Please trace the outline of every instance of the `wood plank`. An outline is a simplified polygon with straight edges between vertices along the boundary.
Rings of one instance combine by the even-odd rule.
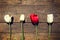
[[[29,22],[31,22],[29,16],[31,13],[36,13],[39,17],[39,21],[42,22],[46,22],[46,15],[51,12],[47,11],[52,8],[49,6],[7,6],[6,8],[2,7],[0,11],[1,14],[0,15],[1,16],[0,18],[1,20],[0,21],[1,22],[5,22],[4,19],[2,19],[1,18],[2,17],[3,18],[6,13],[7,14],[11,14],[14,18],[14,22],[20,22],[19,19],[20,14],[25,14],[26,16],[26,20],[24,21]],[[27,8],[28,8],[28,9],[27,10]],[[12,10],[13,10],[13,11],[12,12]]]
[[[35,29],[34,25],[31,24],[33,23],[24,23],[23,26],[24,28],[24,32],[33,33],[35,33]],[[12,29],[12,33],[17,33],[21,32],[21,24],[19,23],[13,23],[11,26]],[[38,32],[44,32],[44,33],[48,32],[48,28],[46,23],[39,23],[38,28]],[[0,28],[1,26],[0,32],[4,32],[5,33],[9,32],[9,26],[5,23],[0,23]],[[44,27],[44,25],[45,25],[45,26]],[[41,28],[41,26],[42,26],[42,27]]]
[[[4,0],[2,1],[0,0],[0,4],[4,4],[13,5],[19,5],[17,4],[26,5],[49,5],[52,0]]]
[[[56,8],[55,7],[52,9],[52,7],[51,6],[39,6],[39,5],[38,6],[31,6],[30,4],[28,7],[26,4],[25,6],[16,5],[16,6],[6,6],[6,5],[0,6],[0,22],[5,22],[3,18],[5,14],[11,14],[14,17],[14,22],[21,22],[19,21],[19,16],[20,16],[20,14],[25,14],[26,15],[26,20],[25,20],[26,22],[31,22],[29,16],[31,13],[36,13],[39,16],[39,22],[46,22],[47,20],[46,19],[47,19],[47,14],[52,13],[54,14],[54,22],[60,22],[60,16],[59,16],[60,15],[60,12],[59,11],[60,9],[59,8]],[[5,6],[5,7],[4,6]],[[28,9],[27,9],[28,8]],[[13,11],[12,11],[13,10]]]
[[[23,24],[24,30],[24,32],[29,33],[35,33],[35,29],[34,25],[31,24],[33,23],[25,23]],[[48,33],[48,27],[47,23],[39,23],[38,28],[38,32],[41,33]],[[11,25],[12,31],[12,33],[17,33],[21,32],[21,24],[19,23],[14,23]],[[60,24],[60,23],[53,23],[51,33],[60,33],[60,28],[59,30]],[[5,23],[0,23],[0,28],[1,26],[0,32],[4,32],[5,33],[9,32],[9,28],[7,24]]]
[[[25,33],[25,40],[29,40],[27,39],[31,40],[35,40],[35,34],[29,33]],[[38,38],[40,40],[48,40],[48,34],[46,33],[39,33]],[[14,33],[16,34],[12,34],[12,40],[17,39],[15,40],[20,40],[21,38],[21,33]],[[60,40],[60,36],[59,33],[55,34],[57,33],[52,33],[51,38],[49,39],[54,40],[55,40],[59,39]],[[7,34],[2,34],[4,33],[0,34],[0,39],[6,40],[9,39],[9,34],[5,33]]]
[[[60,28],[59,30],[60,26],[60,23],[53,23],[52,28],[52,33],[60,33]]]

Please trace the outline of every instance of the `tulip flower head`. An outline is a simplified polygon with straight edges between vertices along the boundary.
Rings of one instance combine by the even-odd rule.
[[[12,18],[13,17],[9,15],[5,15],[4,18],[5,22],[7,22],[8,23],[12,21],[11,17]]]
[[[53,14],[48,14],[47,17],[47,21],[48,23],[52,23],[53,21]]]
[[[39,19],[37,15],[36,14],[32,14],[31,13],[30,18],[33,24],[37,24],[39,21]]]
[[[22,14],[20,16],[20,21],[25,21],[25,16],[26,15]]]

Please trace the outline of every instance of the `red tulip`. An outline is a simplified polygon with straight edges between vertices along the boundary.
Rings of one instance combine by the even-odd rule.
[[[37,24],[39,22],[39,18],[38,17],[36,14],[32,14],[31,13],[30,18],[32,22],[32,23]]]

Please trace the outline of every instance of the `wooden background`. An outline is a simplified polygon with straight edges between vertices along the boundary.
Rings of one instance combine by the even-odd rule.
[[[25,14],[26,15],[26,19],[24,24],[23,24],[25,36],[25,40],[35,40],[35,29],[34,24],[33,26],[30,20],[29,16],[31,13],[35,13],[39,16],[39,20],[38,31],[38,39],[41,40],[48,40],[48,25],[46,21],[46,17],[47,19],[46,15],[52,13],[54,14],[54,21],[52,25],[51,38],[51,40],[60,40],[60,1],[58,0],[0,0],[0,40],[8,40],[9,36],[9,29],[8,25],[4,20],[4,16],[5,14],[9,14],[13,16],[14,18],[13,24],[11,25],[12,29],[12,40],[20,40],[21,36],[21,28],[19,18],[20,14]]]

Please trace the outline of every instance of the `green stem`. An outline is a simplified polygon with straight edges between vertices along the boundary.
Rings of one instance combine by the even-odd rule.
[[[38,26],[36,26],[36,40],[38,40]]]
[[[24,40],[24,31],[23,22],[21,22],[21,26],[22,34],[22,40]]]
[[[50,40],[50,36],[51,30],[51,24],[49,24],[49,29],[48,36],[48,40]]]
[[[11,40],[11,26],[9,22],[9,28],[10,36],[10,40]]]

